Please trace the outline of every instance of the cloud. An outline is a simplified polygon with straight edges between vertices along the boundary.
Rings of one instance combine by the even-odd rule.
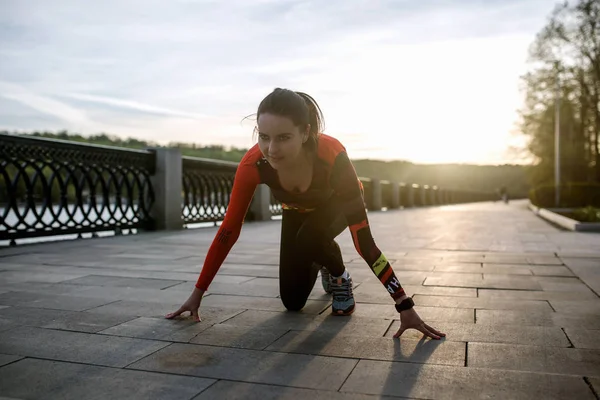
[[[84,101],[108,105],[120,108],[130,109],[154,114],[187,118],[199,120],[209,118],[209,116],[200,114],[191,113],[168,109],[138,102],[112,98],[108,97],[73,93],[69,93],[64,95],[66,97]]]

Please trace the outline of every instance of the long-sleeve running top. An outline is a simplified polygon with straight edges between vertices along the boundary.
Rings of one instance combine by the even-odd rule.
[[[226,215],[210,247],[197,283],[196,288],[206,291],[229,252],[239,237],[244,219],[258,184],[264,183],[269,186],[275,198],[282,202],[284,208],[293,208],[308,212],[334,195],[341,200],[342,210],[347,220],[355,248],[390,294],[393,299],[398,299],[406,294],[385,256],[377,247],[372,236],[363,200],[361,183],[343,145],[336,139],[323,133],[319,137],[316,162],[313,171],[313,177],[309,190],[300,194],[288,192],[281,187],[276,172],[263,157],[258,145],[254,145],[244,156],[237,169]]]

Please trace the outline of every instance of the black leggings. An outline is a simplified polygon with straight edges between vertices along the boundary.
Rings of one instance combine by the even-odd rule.
[[[279,275],[280,279],[280,296],[285,307],[289,310],[298,311],[303,308],[314,286],[320,267],[325,266],[332,276],[341,276],[345,269],[340,248],[334,239],[349,226],[336,201],[330,201],[326,205],[311,212],[303,213],[293,210],[283,209],[280,251]]]

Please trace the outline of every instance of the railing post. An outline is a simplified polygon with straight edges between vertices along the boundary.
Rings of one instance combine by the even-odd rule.
[[[381,211],[382,207],[382,191],[381,182],[379,179],[373,178],[371,179],[372,201],[371,210],[377,211]]]
[[[271,220],[271,212],[270,207],[271,193],[270,189],[267,185],[263,184],[259,184],[256,189],[250,206],[250,210],[253,216],[252,221],[266,221]]]
[[[177,230],[183,228],[182,207],[182,158],[180,149],[176,148],[154,148],[156,160],[156,166],[155,173],[151,178],[155,196],[155,202],[151,214],[155,222],[155,230]]]

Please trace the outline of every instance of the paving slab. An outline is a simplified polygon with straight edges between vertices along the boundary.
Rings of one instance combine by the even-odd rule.
[[[350,336],[341,333],[297,331],[287,333],[265,350],[292,353],[322,355],[349,358],[397,361],[420,363],[429,363],[447,365],[464,365],[466,348],[464,343],[445,341],[423,341],[411,339],[401,340],[387,338]]]
[[[426,399],[449,399],[453,400],[494,398],[503,399],[544,399],[561,400],[567,398],[587,400],[595,400],[593,393],[581,377],[499,370],[432,365],[381,361],[361,360],[340,390],[344,392]]]
[[[225,323],[226,324],[216,324],[201,332],[189,341],[191,343],[245,349],[263,350],[287,333],[287,329],[272,327],[268,328],[259,326],[255,326],[233,325]]]
[[[164,289],[181,283],[184,281],[176,280],[153,279],[141,278],[115,277],[116,276],[89,275],[84,277],[65,281],[63,283],[84,285],[91,286],[103,286],[126,287],[138,287],[149,288]]]
[[[476,342],[488,343],[525,344],[542,346],[559,347],[569,348],[571,344],[563,331],[560,327],[531,326],[512,325],[504,324],[500,326],[469,323],[461,323],[439,322],[434,327],[447,334],[445,341]],[[424,336],[421,332],[414,330],[406,330],[401,337],[420,340]],[[385,335],[387,337],[392,337],[398,330],[400,326],[400,321],[394,321]]]
[[[506,324],[513,325],[538,326],[554,326],[568,328],[600,329],[600,315],[575,315],[563,313],[551,312],[529,311],[507,310],[476,310],[476,323],[481,324],[496,325],[498,326]]]
[[[329,357],[227,348],[190,344],[183,344],[175,343],[137,362],[131,364],[128,368],[210,378],[262,383],[327,390],[340,387],[356,365],[357,360]]]
[[[235,400],[292,400],[301,399],[324,400],[391,400],[398,399],[397,397],[381,396],[376,396],[362,394],[348,393],[342,393],[330,390],[318,390],[259,384],[227,381],[221,380],[193,399],[196,400],[222,399]]]
[[[567,328],[564,328],[564,330],[569,339],[572,343],[575,348],[590,349],[595,349],[600,350],[600,329]]]
[[[10,365],[0,368],[0,393],[17,398],[30,399],[70,399],[74,400],[85,399],[138,399],[142,400],[151,399],[189,399],[202,392],[216,381],[212,379],[200,378],[120,369],[47,360],[25,359]]]
[[[550,311],[552,311],[552,309],[547,301],[533,300],[521,300],[517,302],[513,300],[490,299],[482,298],[466,298],[438,296],[414,295],[413,299],[416,305],[422,306],[479,309],[514,310]]]
[[[469,343],[467,365],[474,367],[508,370],[532,371],[569,375],[600,377],[600,350],[538,346],[507,344],[475,343]]]
[[[62,331],[32,327],[18,327],[0,333],[0,353],[64,361],[87,363],[106,366],[123,367],[168,345],[169,343],[146,340],[90,334],[77,332]]]
[[[591,300],[598,299],[598,297],[592,290],[580,290],[572,292],[564,291],[535,291],[513,290],[482,289],[478,289],[478,294],[480,298],[501,299],[510,299],[514,301],[519,300],[567,300]]]
[[[23,358],[22,356],[6,354],[0,354],[0,366],[3,366],[14,362],[19,360]],[[1,377],[1,373],[0,375]]]
[[[180,316],[171,320],[167,320],[163,317],[159,318],[153,317],[139,317],[108,328],[101,331],[102,334],[147,339],[164,340],[178,342],[187,342],[199,333],[209,328],[213,325],[230,319],[243,312],[243,310],[230,308],[203,307],[200,312],[201,322],[194,321],[189,315]]]

